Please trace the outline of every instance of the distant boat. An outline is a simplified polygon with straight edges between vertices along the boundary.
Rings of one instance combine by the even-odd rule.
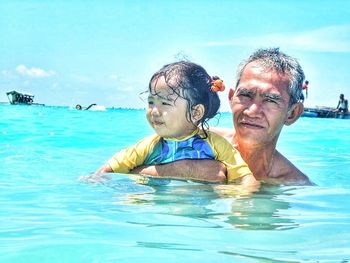
[[[325,118],[331,118],[346,119],[350,119],[350,114],[349,112],[343,113],[345,112],[337,112],[336,113],[335,108],[322,106],[317,106],[314,108],[304,108],[304,111],[302,115],[300,116],[305,117]]]
[[[35,105],[43,105],[44,107],[44,104],[34,103],[34,95],[27,93],[20,92],[14,91],[10,91],[6,93],[6,94],[9,100],[10,104],[16,104]]]

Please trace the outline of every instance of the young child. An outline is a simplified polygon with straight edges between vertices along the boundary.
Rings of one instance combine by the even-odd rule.
[[[214,159],[224,163],[227,169],[227,182],[234,181],[238,178],[252,174],[247,165],[242,159],[238,151],[234,149],[232,145],[222,137],[208,130],[207,121],[216,115],[221,104],[217,92],[224,89],[223,83],[218,77],[211,78],[202,66],[186,61],[181,61],[166,65],[153,75],[149,83],[148,94],[148,107],[146,115],[149,123],[156,133],[143,139],[134,145],[115,154],[97,173],[113,172],[118,173],[128,173],[137,166],[163,164],[186,159]]]

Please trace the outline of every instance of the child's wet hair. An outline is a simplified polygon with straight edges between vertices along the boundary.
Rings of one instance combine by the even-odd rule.
[[[148,91],[153,95],[157,95],[157,91],[154,90],[155,84],[160,77],[164,77],[165,83],[173,93],[184,99],[188,102],[187,107],[187,119],[196,125],[200,125],[204,132],[208,127],[207,121],[215,116],[218,112],[220,105],[220,100],[217,92],[211,91],[212,81],[219,78],[218,77],[212,78],[210,76],[202,66],[188,61],[179,61],[164,66],[153,75],[149,83],[149,87]],[[205,110],[203,117],[195,124],[191,118],[191,112],[197,104],[201,104],[204,106]]]

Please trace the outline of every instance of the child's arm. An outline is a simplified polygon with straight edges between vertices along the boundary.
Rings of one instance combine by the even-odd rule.
[[[93,183],[102,183],[111,179],[111,176],[105,174],[108,173],[112,173],[113,171],[109,164],[107,163],[102,166],[96,171],[95,172],[88,175],[82,176],[79,177],[79,181]]]
[[[97,170],[93,173],[89,175],[80,177],[79,180],[85,182],[102,183],[111,179],[113,178],[109,175],[106,174],[108,173],[128,173],[130,169],[135,168],[131,166],[129,167],[123,162],[125,162],[130,165],[130,161],[127,155],[123,154],[126,152],[126,153],[130,151],[129,148],[123,150],[117,153],[103,165]],[[131,161],[135,162],[135,159]],[[111,167],[114,166],[114,169]]]
[[[129,147],[118,152],[96,171],[95,174],[108,173],[129,173],[133,169],[143,164],[146,157],[151,150],[159,139],[159,136],[153,135],[145,138],[141,140],[137,143]]]
[[[102,182],[111,179],[111,176],[105,174],[110,173],[129,173],[133,169],[138,166],[142,165],[145,158],[150,149],[154,144],[157,137],[153,135],[145,138],[140,141],[136,144],[118,152],[103,165],[97,170],[92,174],[85,176],[80,177],[80,180],[84,181],[93,182]]]
[[[95,174],[108,173],[113,173],[113,171],[111,167],[107,162],[106,164],[105,164],[102,166],[96,171],[95,170]]]

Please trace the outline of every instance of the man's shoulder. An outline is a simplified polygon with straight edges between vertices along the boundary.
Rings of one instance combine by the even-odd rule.
[[[270,176],[271,180],[277,183],[287,185],[311,185],[313,184],[306,175],[302,172],[284,156],[280,153],[277,150],[274,157],[274,163],[272,171]]]

